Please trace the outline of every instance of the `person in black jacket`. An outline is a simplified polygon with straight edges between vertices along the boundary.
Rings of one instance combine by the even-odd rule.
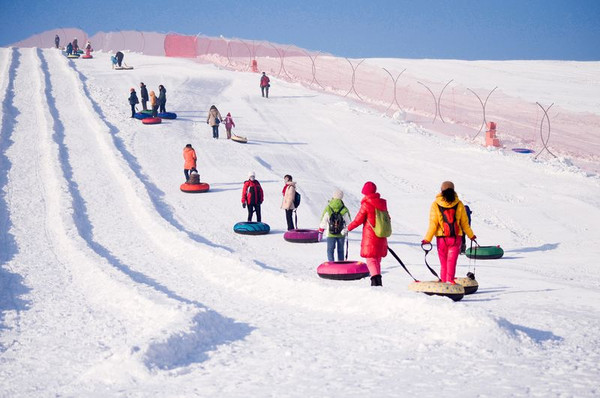
[[[147,102],[149,99],[148,92],[146,86],[142,81],[140,84],[140,93],[143,110],[147,110]]]
[[[131,110],[132,114],[131,117],[132,119],[135,115],[135,105],[139,103],[139,101],[136,93],[134,88],[131,88],[130,91],[129,102],[131,106]]]
[[[55,40],[55,46],[58,50],[60,42],[60,39],[57,33],[55,36],[54,42]]]
[[[117,58],[117,63],[118,67],[122,67],[122,63],[124,56],[124,54],[120,51],[119,51],[115,54],[116,60]]]
[[[159,85],[159,94],[158,101],[159,109],[159,113],[163,113],[167,111],[165,107],[167,99],[166,96],[166,90],[163,85]]]

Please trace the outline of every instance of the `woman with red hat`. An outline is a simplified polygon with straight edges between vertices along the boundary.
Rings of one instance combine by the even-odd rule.
[[[450,181],[444,181],[441,186],[441,192],[437,194],[435,201],[431,204],[429,227],[425,237],[422,241],[422,245],[430,244],[434,234],[436,237],[438,256],[441,264],[440,275],[441,282],[447,282],[455,285],[455,273],[457,260],[461,250],[462,241],[462,237],[465,232],[471,240],[477,239],[470,227],[467,214],[463,204],[454,190],[454,184]]]
[[[381,238],[376,235],[373,227],[376,221],[376,209],[382,211],[387,211],[387,201],[381,198],[376,186],[373,182],[368,181],[364,185],[361,192],[364,196],[362,200],[360,209],[354,220],[348,226],[348,232],[363,224],[360,256],[366,259],[367,266],[371,276],[371,286],[382,286],[381,267],[381,259],[387,255],[387,238]]]

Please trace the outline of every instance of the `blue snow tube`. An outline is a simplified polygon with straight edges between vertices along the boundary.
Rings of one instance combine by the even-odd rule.
[[[150,118],[153,116],[150,114],[145,113],[141,112],[137,112],[139,113],[135,113],[134,116],[135,118],[141,120],[146,118]]]
[[[157,116],[162,119],[176,119],[177,115],[176,113],[170,112],[161,112],[163,113],[158,113]]]
[[[260,222],[240,222],[235,224],[233,228],[234,232],[239,234],[250,235],[262,235],[270,233],[270,225]]]

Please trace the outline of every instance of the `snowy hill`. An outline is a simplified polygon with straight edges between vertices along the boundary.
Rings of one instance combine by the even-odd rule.
[[[126,54],[132,71],[111,71],[108,54],[97,53],[94,59],[69,61],[57,50],[1,48],[0,53],[0,93],[3,108],[0,141],[0,396],[212,396],[383,397],[443,395],[486,396],[596,396],[600,357],[600,270],[596,262],[600,255],[600,179],[560,161],[538,160],[512,152],[494,151],[427,131],[416,124],[385,118],[350,101],[273,79],[270,99],[260,98],[257,74],[226,71],[187,60]],[[383,260],[383,288],[371,289],[367,280],[340,282],[319,279],[314,269],[325,260],[325,242],[307,245],[284,242],[285,217],[280,207],[284,174],[292,174],[303,197],[298,216],[301,228],[315,228],[334,188],[340,187],[352,215],[358,210],[363,182],[373,180],[388,203],[395,231],[389,241],[418,279],[430,279],[419,244],[427,227],[429,207],[443,180],[452,179],[462,200],[473,209],[473,228],[481,245],[501,244],[507,253],[501,260],[473,262],[461,255],[458,274],[475,269],[481,290],[459,302],[408,292],[409,277],[390,255]],[[155,92],[161,83],[167,88],[167,110],[178,113],[178,119],[149,127],[129,118],[128,91],[143,81]],[[272,225],[270,235],[252,237],[234,234],[231,226],[247,217],[240,201],[242,183],[252,169],[266,192],[262,220]],[[201,179],[211,184],[210,193],[189,196],[178,189],[183,180],[182,148],[189,142],[197,149]],[[212,103],[224,114],[231,112],[237,126],[233,132],[249,138],[248,145],[213,139],[205,117]],[[359,259],[360,231],[350,233],[350,258]],[[569,76],[569,62],[552,70],[562,76]],[[434,253],[427,261],[438,265]]]

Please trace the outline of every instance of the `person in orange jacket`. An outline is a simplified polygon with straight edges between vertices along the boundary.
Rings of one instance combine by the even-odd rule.
[[[364,184],[361,192],[364,196],[361,202],[361,206],[354,220],[348,225],[347,230],[351,231],[361,225],[363,226],[362,232],[361,249],[360,256],[365,258],[371,277],[371,286],[382,286],[381,267],[381,259],[387,255],[388,249],[387,238],[381,238],[376,235],[373,227],[376,222],[375,210],[387,211],[387,204],[386,200],[381,198],[376,186],[373,182],[369,181]]]
[[[184,173],[186,180],[186,182],[189,181],[189,173],[194,171],[197,172],[197,158],[196,153],[191,144],[187,144],[183,149],[184,165]]]
[[[253,213],[256,212],[258,222],[261,222],[261,205],[264,199],[264,194],[261,186],[258,180],[256,180],[254,170],[248,174],[248,180],[244,182],[241,201],[243,207],[248,209],[248,217],[247,221],[251,223],[252,219]]]
[[[150,103],[152,110],[152,117],[156,118],[157,117],[158,109],[158,103],[156,95],[154,91],[150,91],[149,95],[150,97]]]
[[[454,189],[454,184],[450,181],[444,181],[441,186],[441,192],[437,194],[436,198],[430,207],[429,227],[424,239],[421,241],[421,245],[430,244],[434,235],[436,236],[437,250],[441,266],[440,273],[441,282],[447,282],[455,285],[455,273],[457,260],[461,250],[462,241],[462,237],[465,232],[471,240],[477,239],[469,224],[468,217],[464,205],[459,199]]]

